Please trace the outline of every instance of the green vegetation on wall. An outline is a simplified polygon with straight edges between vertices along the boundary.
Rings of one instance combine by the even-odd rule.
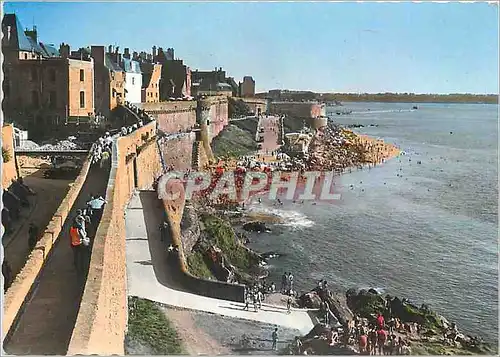
[[[254,134],[244,130],[234,125],[227,125],[218,136],[213,139],[212,144],[213,151],[216,157],[235,157],[253,154],[257,149],[257,145],[254,138]]]
[[[206,215],[202,217],[202,221],[209,236],[217,247],[222,250],[232,264],[238,268],[245,271],[250,269],[252,261],[251,262],[251,257],[246,249],[238,243],[234,231],[229,222],[224,221],[220,218],[210,215]]]
[[[206,262],[202,253],[198,251],[195,251],[187,257],[187,263],[189,272],[193,275],[197,277],[207,279],[214,278],[212,273]]]
[[[184,354],[185,352],[178,335],[163,311],[153,302],[148,300],[135,297],[129,297],[128,305],[129,309],[127,339],[147,347],[152,350],[152,354],[163,355]]]
[[[9,151],[4,147],[2,147],[2,154],[3,162],[6,163],[10,161],[11,159],[11,155]]]
[[[230,97],[228,99],[228,114],[229,118],[235,118],[250,115],[251,111],[250,107],[243,100]]]

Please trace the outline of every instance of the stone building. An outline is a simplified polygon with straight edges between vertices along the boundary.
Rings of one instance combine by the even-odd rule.
[[[6,121],[14,122],[24,128],[41,135],[52,127],[73,121],[87,121],[94,116],[94,93],[93,89],[94,73],[94,64],[92,58],[81,56],[76,57],[71,56],[68,45],[62,44],[58,50],[52,45],[39,42],[36,28],[29,30],[23,31],[23,27],[15,14],[6,14],[2,21],[2,49],[4,57],[3,70],[4,74],[3,89],[4,97],[2,105]]]
[[[162,65],[160,64],[143,62],[141,63],[142,79],[141,102],[151,103],[160,102],[160,89],[161,71]]]
[[[125,73],[125,100],[131,103],[141,103],[142,79],[142,74],[139,62],[130,58],[129,48],[125,48],[121,62],[121,66]]]
[[[254,79],[250,76],[246,76],[243,78],[243,82],[240,83],[240,96],[243,97],[253,97],[255,94],[255,83]]]
[[[111,45],[108,49],[106,53],[104,46],[91,46],[91,56],[94,61],[94,69],[95,73],[94,88],[96,100],[95,107],[96,112],[107,117],[109,117],[112,110],[116,108],[125,98],[125,73],[122,68],[118,65],[120,58],[117,47],[114,51]]]

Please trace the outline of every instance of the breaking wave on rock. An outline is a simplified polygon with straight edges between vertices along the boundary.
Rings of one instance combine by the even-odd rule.
[[[279,217],[282,223],[277,223],[277,225],[286,227],[290,227],[294,229],[299,229],[311,227],[315,224],[312,220],[308,219],[305,215],[299,212],[290,210],[286,210],[279,208],[265,207],[259,206],[250,208],[251,212],[278,217]]]

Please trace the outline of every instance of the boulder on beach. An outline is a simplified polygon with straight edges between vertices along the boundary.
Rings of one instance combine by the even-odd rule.
[[[265,232],[270,230],[266,227],[265,223],[258,221],[252,221],[254,222],[249,222],[244,224],[243,227],[244,230],[254,232]]]
[[[319,309],[320,307],[321,301],[322,301],[318,294],[317,295],[316,291],[311,291],[300,296],[298,301],[300,308]]]

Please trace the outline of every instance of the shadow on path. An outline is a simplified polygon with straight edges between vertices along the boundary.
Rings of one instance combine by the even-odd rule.
[[[84,208],[91,194],[105,195],[109,174],[109,167],[101,170],[97,167],[91,167],[86,180],[68,216],[65,221],[57,241],[44,265],[34,285],[34,289],[28,295],[25,305],[20,309],[20,314],[4,342],[4,348],[7,353],[18,355],[65,355],[73,330],[80,304],[84,285],[78,283],[77,277],[73,262],[73,253],[70,246],[69,235],[69,229],[77,209]],[[95,233],[98,222],[93,223],[89,228],[89,237],[94,238]]]
[[[161,241],[161,233],[159,228],[164,219],[164,213],[163,206],[157,196],[156,192],[152,191],[141,191],[139,194],[143,209],[148,241],[149,241],[149,249],[151,257],[151,262],[153,266],[155,275],[159,283],[169,288],[180,291],[187,292],[192,292],[184,287],[184,281],[185,277],[181,270],[180,263],[176,256],[168,253],[167,249],[170,244],[174,245],[171,236],[168,234],[165,235],[165,241]]]

